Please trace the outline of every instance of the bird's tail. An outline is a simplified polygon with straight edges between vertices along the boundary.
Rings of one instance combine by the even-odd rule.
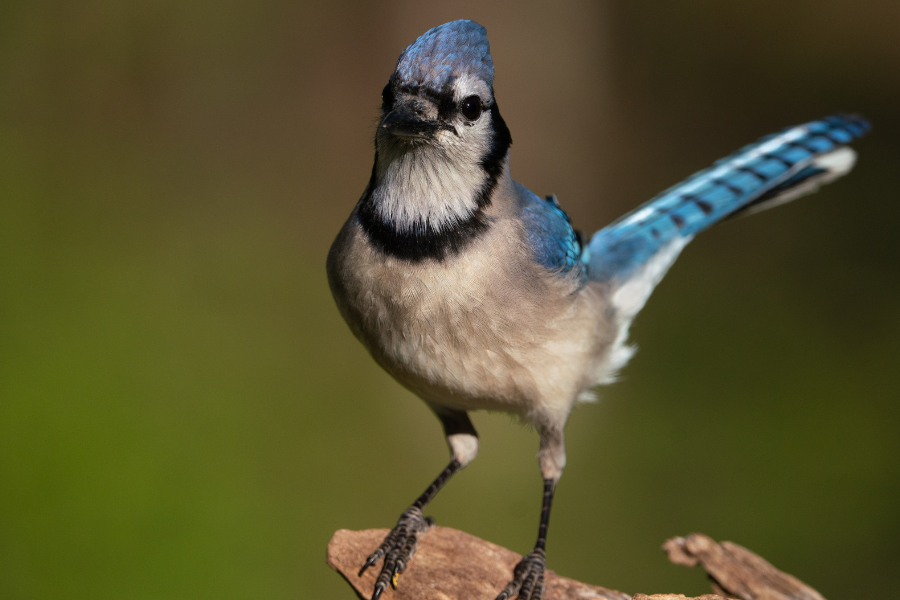
[[[588,244],[586,260],[590,280],[611,283],[621,290],[624,311],[636,313],[682,249],[696,233],[727,217],[759,211],[798,198],[849,172],[855,161],[855,152],[845,145],[869,131],[869,124],[859,116],[837,115],[790,128],[749,145],[664,192],[595,234]]]

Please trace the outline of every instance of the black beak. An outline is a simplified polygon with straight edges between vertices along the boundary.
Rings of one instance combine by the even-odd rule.
[[[437,120],[431,120],[422,116],[416,111],[413,103],[409,102],[398,103],[395,109],[386,115],[383,119],[380,126],[395,136],[409,138],[432,138],[439,130],[449,128]]]

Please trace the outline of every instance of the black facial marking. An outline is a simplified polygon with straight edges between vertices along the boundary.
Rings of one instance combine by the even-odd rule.
[[[392,88],[392,81],[389,81],[387,85],[384,88],[381,95],[382,101],[382,108],[386,111],[390,111],[393,105],[394,101],[394,96]]]
[[[465,247],[490,228],[490,219],[483,210],[490,205],[492,194],[503,171],[506,156],[512,141],[509,130],[501,116],[495,102],[490,107],[492,130],[491,148],[479,163],[487,177],[475,196],[476,209],[465,219],[443,226],[439,231],[429,223],[412,231],[401,230],[383,219],[371,197],[376,183],[376,166],[374,165],[368,186],[357,207],[357,216],[364,231],[374,246],[387,255],[412,262],[418,262],[428,259],[439,261],[458,255]],[[376,151],[375,162],[377,166],[378,155]]]
[[[418,107],[407,102],[401,102],[396,108],[383,117],[380,127],[394,135],[406,138],[434,138],[438,131],[449,129],[453,131],[453,127],[439,120],[433,120],[421,117]]]
[[[456,104],[453,100],[453,96],[452,91],[448,88],[440,94],[436,96],[435,100],[437,104],[439,119],[447,123],[453,121],[456,115],[457,108]]]
[[[490,176],[492,188],[503,169],[503,162],[512,143],[511,134],[505,122],[499,112],[498,106],[495,100],[491,105],[490,109],[493,133],[492,138],[492,147],[489,153],[482,160],[481,165]]]
[[[419,86],[406,83],[399,86],[399,91],[406,94],[422,96],[427,98],[433,102],[438,108],[438,119],[448,124],[457,111],[457,107],[453,99],[453,91],[449,84],[445,88],[438,92],[424,86]]]

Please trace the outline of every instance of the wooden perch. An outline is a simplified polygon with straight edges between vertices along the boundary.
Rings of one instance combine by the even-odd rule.
[[[684,538],[674,538],[666,542],[663,547],[672,563],[692,567],[699,563],[706,570],[713,582],[714,591],[729,598],[737,598],[741,600],[825,600],[818,592],[791,575],[781,572],[765,560],[742,546],[726,541],[719,544],[703,534],[692,534]]]
[[[685,538],[674,538],[663,545],[673,563],[688,566],[702,565],[713,581],[714,594],[691,598],[674,594],[651,595],[639,594],[634,595],[561,577],[551,570],[546,572],[544,600],[825,600],[820,594],[795,578],[778,570],[765,560],[739,545],[728,542],[717,543],[703,534],[693,534]],[[385,591],[384,600],[493,600],[509,579],[521,555],[461,531],[438,526],[428,532],[405,573],[400,578],[397,590]],[[388,533],[387,528],[361,531],[338,530],[328,545],[327,563],[347,580],[360,598],[369,599],[379,571],[379,564],[372,567],[361,577],[356,574],[369,553],[378,546]]]
[[[522,557],[514,552],[458,530],[436,526],[425,535],[406,572],[401,575],[396,590],[389,590],[381,597],[390,600],[426,600],[437,599],[494,600],[509,580],[514,567]],[[377,547],[388,533],[387,529],[358,531],[338,530],[328,545],[327,563],[345,578],[363,599],[370,598],[380,567],[380,563],[371,568],[360,578],[357,573],[371,551]],[[548,570],[545,576],[545,600],[633,600],[628,594],[563,578]]]

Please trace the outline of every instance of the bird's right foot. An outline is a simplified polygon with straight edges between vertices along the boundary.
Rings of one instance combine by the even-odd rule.
[[[513,580],[509,582],[502,592],[497,596],[496,600],[508,600],[517,594],[517,600],[542,600],[544,588],[544,574],[546,567],[545,551],[541,548],[536,548],[522,559],[515,568]]]
[[[405,571],[408,564],[415,554],[421,537],[434,526],[434,519],[430,517],[424,517],[421,508],[414,506],[406,510],[399,519],[397,524],[386,537],[380,546],[369,556],[359,572],[360,576],[384,556],[384,561],[381,571],[376,581],[371,600],[377,600],[389,584],[395,589],[399,575]]]

